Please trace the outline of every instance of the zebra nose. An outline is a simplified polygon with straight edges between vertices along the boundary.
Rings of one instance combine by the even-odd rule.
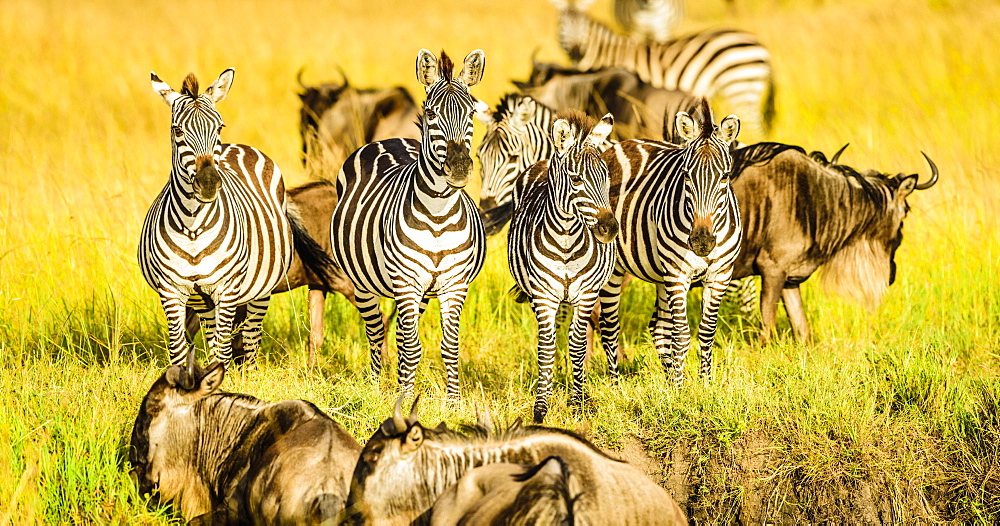
[[[472,160],[469,154],[469,148],[463,143],[448,140],[446,154],[443,169],[446,182],[451,186],[457,188],[463,188],[468,182],[469,176],[472,170]]]
[[[717,242],[713,232],[713,222],[711,217],[707,218],[696,218],[694,222],[692,230],[689,237],[689,247],[698,257],[706,257],[715,247]]]
[[[619,232],[619,224],[609,209],[599,209],[597,216],[597,221],[592,229],[598,242],[605,244],[612,242]]]
[[[203,155],[196,158],[196,172],[193,183],[193,188],[198,199],[203,202],[211,202],[217,197],[221,181],[221,177],[215,166],[214,159],[208,155]]]
[[[482,198],[480,201],[480,208],[485,211],[489,210],[496,207],[497,203],[495,197],[491,196],[490,197]]]

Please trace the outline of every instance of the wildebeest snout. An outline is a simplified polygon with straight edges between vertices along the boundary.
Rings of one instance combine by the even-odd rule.
[[[446,156],[443,168],[446,182],[451,186],[457,188],[463,188],[467,183],[472,170],[472,161],[469,149],[464,143],[453,141],[448,141],[447,145]]]
[[[221,177],[215,166],[214,159],[209,155],[202,155],[197,157],[196,162],[196,173],[194,178],[193,187],[196,197],[203,202],[211,202],[217,197],[221,181]]]
[[[689,237],[689,247],[698,257],[706,257],[715,247],[717,242],[713,230],[713,222],[710,216],[709,218],[696,218],[693,225],[691,233]]]
[[[601,243],[606,244],[612,242],[618,234],[619,230],[619,225],[617,221],[610,210],[606,208],[601,208],[598,211],[596,224],[591,228],[596,238]]]

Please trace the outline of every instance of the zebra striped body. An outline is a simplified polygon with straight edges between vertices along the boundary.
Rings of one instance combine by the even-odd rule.
[[[377,377],[381,371],[381,352],[385,331],[377,299],[381,296],[395,298],[398,310],[399,382],[405,394],[412,392],[416,367],[422,354],[416,325],[429,297],[438,297],[441,303],[442,327],[442,352],[447,372],[448,397],[458,398],[458,331],[460,314],[470,283],[482,268],[485,255],[485,237],[481,218],[473,201],[463,190],[472,164],[469,154],[472,136],[473,99],[467,89],[481,79],[484,62],[481,50],[469,54],[459,78],[451,79],[451,61],[443,53],[440,64],[431,52],[422,49],[418,58],[418,78],[428,89],[421,122],[423,140],[391,139],[368,144],[349,156],[337,178],[338,203],[331,222],[331,243],[336,260],[355,285],[355,297],[366,326],[370,346],[372,374]]]
[[[598,149],[611,131],[613,119],[609,113],[596,127],[583,113],[574,112],[566,119],[557,120],[552,129],[557,153],[552,159],[536,163],[521,177],[514,195],[514,210],[509,233],[508,252],[510,271],[521,291],[529,298],[538,323],[538,359],[539,369],[538,392],[534,408],[534,420],[541,424],[547,411],[547,402],[551,388],[556,342],[556,318],[560,306],[564,301],[574,308],[569,337],[569,355],[573,364],[573,389],[571,401],[579,405],[583,397],[584,363],[587,345],[586,334],[590,315],[598,300],[599,291],[607,282],[615,263],[615,246],[612,242],[619,230],[608,204],[608,172]]]
[[[200,96],[194,76],[189,75],[182,95],[152,75],[153,87],[172,108],[173,153],[170,180],[148,210],[140,238],[138,260],[147,283],[159,293],[168,322],[170,361],[176,365],[195,358],[185,333],[185,312],[191,308],[201,315],[206,341],[214,349],[215,360],[229,362],[235,317],[245,316],[242,334],[248,360],[260,346],[261,322],[267,309],[270,295],[291,264],[293,246],[291,226],[286,211],[284,187],[280,171],[271,159],[253,147],[221,143],[219,136],[223,123],[214,105],[225,97],[232,82],[233,70],[229,69]]]
[[[482,182],[480,194],[480,206],[484,211],[510,201],[517,177],[535,163],[552,157],[554,148],[549,131],[555,119],[555,111],[529,97],[516,94],[509,94],[504,96],[494,112],[481,112],[477,114],[487,130],[477,152],[481,166]]]
[[[641,40],[649,40],[662,42],[668,40],[682,20],[684,15],[684,7],[683,0],[614,0],[614,12],[616,20],[631,38]]]
[[[728,145],[738,133],[739,121],[734,115],[724,119],[719,130],[715,131],[706,101],[702,110],[703,120],[699,123],[684,113],[677,114],[678,128],[687,141],[684,146],[652,141],[624,141],[603,154],[611,176],[611,205],[620,226],[618,264],[601,295],[601,328],[603,344],[610,360],[617,356],[619,328],[618,312],[623,275],[627,272],[657,285],[656,323],[653,332],[654,342],[669,379],[678,384],[683,383],[683,366],[690,340],[685,296],[693,281],[702,281],[705,287],[702,317],[698,331],[702,377],[711,377],[711,356],[719,304],[729,282],[740,247],[742,228],[738,206],[729,184],[729,175],[733,165]]]
[[[773,83],[770,52],[752,34],[734,30],[712,30],[677,38],[663,43],[638,41],[617,34],[571,4],[562,9],[559,25],[560,45],[577,68],[583,70],[616,66],[634,71],[641,79],[655,87],[685,91],[697,96],[719,97],[727,101],[731,109],[758,130],[768,133],[773,112]]]

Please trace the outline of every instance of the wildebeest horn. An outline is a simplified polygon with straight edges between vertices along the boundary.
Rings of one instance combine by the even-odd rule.
[[[937,167],[927,154],[922,151],[920,152],[924,157],[928,163],[932,171],[931,179],[924,183],[916,184],[914,188],[917,190],[924,190],[929,188],[937,182],[939,173]]]
[[[301,88],[306,89],[306,87],[304,84],[301,79],[305,69],[305,66],[302,66],[298,71],[296,77],[297,83],[299,84]]]
[[[337,70],[340,74],[343,80],[343,84],[342,87],[348,87],[349,85],[349,81],[344,71],[341,66],[337,65],[336,68]]]
[[[187,362],[187,367],[182,382],[184,389],[191,390],[194,388],[195,364],[194,350],[190,349],[188,353]]]
[[[835,153],[830,160],[830,164],[838,164],[839,159],[840,155],[844,152],[849,145],[851,143],[847,143]]]
[[[402,403],[403,397],[401,394],[394,406],[393,414],[393,418],[392,418],[396,433],[399,433],[405,431],[407,424],[405,420],[402,415]]]
[[[537,63],[538,63],[536,59],[537,55],[540,50],[540,46],[536,46],[533,51],[531,55],[531,60],[533,68]]]
[[[411,411],[407,420],[407,423],[411,425],[418,421],[418,413],[417,409],[420,398],[419,394],[415,399],[411,407]]]

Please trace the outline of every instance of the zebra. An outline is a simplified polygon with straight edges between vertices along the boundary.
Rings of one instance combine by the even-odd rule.
[[[683,0],[615,0],[613,8],[616,20],[630,37],[640,40],[664,42],[668,40],[684,17],[684,5]]]
[[[618,224],[610,209],[608,200],[609,182],[607,167],[600,157],[602,144],[612,130],[613,118],[609,112],[595,127],[593,120],[581,112],[573,111],[557,119],[552,128],[552,138],[556,153],[551,159],[536,163],[520,177],[513,196],[514,208],[508,240],[509,267],[521,299],[530,302],[538,323],[538,355],[539,377],[534,412],[535,423],[543,422],[551,391],[557,313],[563,301],[570,303],[574,309],[568,341],[569,355],[573,364],[572,404],[579,405],[583,397],[584,363],[590,314],[597,302],[600,289],[605,285],[615,265],[615,246],[613,242],[618,232]]]
[[[371,355],[371,374],[377,379],[381,372],[381,350],[385,329],[378,302],[380,296],[395,298],[398,312],[399,381],[403,394],[412,394],[416,368],[422,354],[416,326],[430,296],[440,299],[442,322],[442,353],[447,375],[447,394],[450,400],[459,397],[458,364],[458,338],[459,320],[470,282],[480,273],[485,257],[485,236],[479,212],[471,198],[463,191],[472,169],[471,148],[475,102],[468,89],[481,81],[486,61],[482,50],[475,50],[465,58],[463,70],[453,79],[453,62],[443,51],[439,60],[431,51],[420,49],[416,63],[416,77],[427,91],[420,120],[422,140],[390,139],[371,143],[351,153],[337,176],[337,192],[340,197],[331,221],[331,243],[335,259],[354,284],[357,306],[365,322]]]
[[[140,237],[137,256],[145,280],[159,295],[168,323],[170,362],[175,366],[194,360],[194,351],[186,331],[186,316],[201,316],[206,342],[214,351],[215,359],[227,364],[232,356],[232,338],[242,332],[246,360],[251,360],[260,346],[261,323],[268,307],[271,292],[285,275],[291,263],[293,247],[311,269],[325,276],[325,265],[332,262],[305,231],[292,209],[287,207],[281,170],[262,152],[251,146],[221,143],[220,136],[224,123],[215,106],[228,95],[236,71],[229,67],[201,95],[195,74],[187,75],[180,94],[151,72],[152,89],[171,107],[172,167],[168,182],[148,210]]]
[[[653,334],[655,346],[668,378],[677,386],[684,382],[683,366],[690,340],[686,308],[686,294],[692,282],[701,281],[704,286],[702,316],[698,331],[700,351],[700,377],[711,379],[711,355],[720,301],[728,285],[741,244],[742,226],[736,199],[729,184],[733,162],[729,146],[740,130],[739,117],[730,114],[716,129],[707,100],[703,100],[699,120],[682,111],[676,115],[677,128],[686,142],[680,146],[663,142],[639,140],[625,141],[602,154],[611,175],[611,205],[620,225],[618,263],[601,295],[601,334],[613,376],[617,375],[616,360],[620,328],[618,314],[622,282],[625,272],[656,284],[657,298]]]
[[[721,97],[755,129],[765,134],[769,133],[774,113],[774,88],[770,53],[752,33],[723,29],[700,32],[661,43],[637,41],[618,34],[586,14],[585,9],[589,2],[578,5],[566,0],[552,0],[561,11],[559,22],[559,41],[562,48],[569,56],[574,66],[581,70],[618,66],[634,71],[641,79],[655,87],[685,91],[697,96]]]
[[[509,202],[513,193],[516,179],[529,167],[539,161],[551,158],[555,150],[549,132],[557,114],[553,109],[526,96],[511,93],[503,96],[494,113],[484,109],[477,112],[477,117],[486,127],[486,133],[477,150],[477,155],[480,161],[482,180],[480,195],[480,206],[484,211]]]

